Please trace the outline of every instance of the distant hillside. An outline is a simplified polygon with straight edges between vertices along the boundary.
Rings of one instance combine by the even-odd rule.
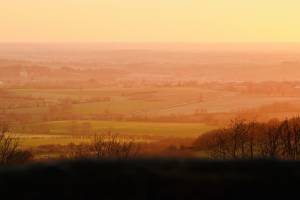
[[[0,47],[0,67],[47,67],[53,69],[67,68],[80,69],[84,71],[59,71],[50,73],[51,76],[55,76],[59,79],[60,76],[74,79],[98,76],[98,78],[113,78],[117,80],[185,80],[212,81],[265,81],[272,80],[276,81],[299,80],[300,74],[300,61],[299,57],[300,53],[299,49],[287,48],[279,49],[266,45],[261,48],[241,48],[228,46],[226,47],[209,46],[201,45],[198,48],[190,46],[178,46],[165,48],[157,46],[135,46],[113,45],[111,46],[102,44],[94,45],[89,45],[63,44],[59,45],[17,44],[2,44]],[[83,72],[88,69],[101,69],[102,71],[87,73],[89,72]]]
[[[95,81],[99,80],[104,81],[115,81],[116,79],[126,75],[128,73],[124,70],[111,68],[85,69],[78,69],[70,67],[66,67],[52,68],[51,65],[47,66],[35,63],[24,61],[16,61],[0,60],[0,81],[7,83],[32,83],[36,82],[59,83],[71,81],[81,81],[79,82],[88,81]]]

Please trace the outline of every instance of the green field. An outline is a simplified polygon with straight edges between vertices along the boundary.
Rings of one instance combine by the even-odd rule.
[[[86,139],[70,137],[65,137],[63,138],[24,138],[20,139],[20,144],[22,148],[29,148],[36,147],[44,145],[67,145],[71,143],[76,144],[90,142],[90,139]]]
[[[43,126],[47,126],[50,131],[46,134],[33,134],[35,133],[17,134],[20,139],[22,147],[34,147],[42,145],[58,144],[62,145],[66,145],[72,143],[78,144],[84,142],[89,142],[92,137],[91,132],[89,135],[85,134],[84,128],[80,134],[81,135],[73,136],[71,130],[75,123],[77,127],[81,127],[82,124],[89,124],[91,129],[95,133],[106,133],[109,131],[115,134],[122,136],[127,136],[137,138],[139,138],[135,140],[143,140],[143,138],[148,138],[145,140],[151,140],[159,138],[194,138],[217,127],[210,126],[200,123],[157,123],[135,122],[127,122],[105,121],[57,121],[53,122],[39,124],[31,124],[32,128],[37,127]]]
[[[30,126],[34,127],[47,126],[50,130],[49,134],[56,135],[72,135],[72,127],[76,126],[79,130],[83,126],[89,124],[92,132],[100,133],[104,133],[110,131],[117,134],[124,135],[130,135],[141,136],[145,135],[149,136],[168,137],[196,137],[204,132],[214,129],[216,127],[206,125],[201,123],[172,123],[140,122],[129,122],[107,121],[84,121],[59,121],[51,122],[40,124],[33,124]],[[85,135],[84,128],[80,135]]]

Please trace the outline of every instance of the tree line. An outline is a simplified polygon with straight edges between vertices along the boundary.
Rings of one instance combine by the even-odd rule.
[[[124,160],[137,158],[140,154],[140,145],[132,139],[126,139],[121,137],[117,134],[111,133],[110,131],[104,134],[95,135],[90,143],[74,144],[69,144],[68,147],[69,147],[63,158],[64,159],[113,159]]]
[[[295,117],[281,121],[274,119],[267,122],[261,122],[240,120],[240,119],[233,120],[227,128],[215,130],[202,135],[194,142],[194,149],[204,151],[212,158],[217,159],[274,159],[297,160],[300,158],[300,117]]]

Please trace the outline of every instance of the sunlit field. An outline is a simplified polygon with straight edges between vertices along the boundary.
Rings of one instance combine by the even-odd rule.
[[[165,156],[207,158],[208,153],[194,147],[196,139],[212,131],[221,130],[229,126],[238,119],[250,122],[266,123],[271,120],[283,120],[297,116],[300,112],[300,82],[295,78],[300,72],[296,66],[299,53],[295,48],[291,54],[286,54],[283,50],[276,53],[265,48],[266,53],[248,47],[236,46],[234,51],[228,51],[225,46],[216,53],[201,46],[189,51],[169,48],[134,49],[122,49],[97,46],[79,46],[74,55],[73,46],[66,45],[64,51],[57,46],[20,46],[10,47],[10,55],[0,46],[0,68],[0,122],[9,128],[4,130],[7,135],[15,135],[21,148],[33,152],[37,158],[62,157],[73,157],[78,154],[95,152],[95,138],[105,135],[115,135],[140,144],[144,156]]]
[[[280,116],[296,116],[297,110],[293,105],[290,110],[276,112],[273,107],[278,108],[288,103],[299,106],[300,96],[294,95],[289,95],[258,93],[249,94],[244,92],[227,89],[220,90],[218,87],[208,88],[201,86],[165,86],[161,87],[147,86],[133,88],[129,87],[110,87],[71,89],[20,89],[10,88],[6,90],[7,97],[0,98],[6,113],[18,116],[19,120],[11,130],[13,134],[17,134],[22,148],[37,148],[41,146],[79,144],[91,142],[94,135],[108,133],[113,133],[121,136],[133,138],[137,141],[150,143],[172,138],[187,138],[194,139],[209,131],[219,128],[227,124],[236,116],[249,117],[254,119],[262,115],[258,109],[268,109],[263,115],[269,119]],[[41,152],[38,157],[46,157],[47,153]],[[193,154],[203,156],[202,152]],[[50,154],[57,157],[57,153]]]

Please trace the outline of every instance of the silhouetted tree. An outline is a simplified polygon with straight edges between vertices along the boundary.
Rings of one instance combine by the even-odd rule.
[[[109,133],[99,135],[95,135],[91,142],[88,144],[73,145],[70,147],[71,153],[70,151],[69,157],[73,159],[130,159],[134,158],[138,156],[140,152],[140,147],[134,140],[120,137],[119,135],[108,132]]]
[[[277,120],[272,120],[260,128],[258,136],[258,147],[259,145],[258,152],[260,153],[260,157],[267,158],[275,159],[280,157],[281,145],[280,136],[281,138],[281,133],[279,128],[281,123]]]
[[[194,145],[196,149],[208,152],[211,157],[221,159],[251,159],[260,158],[283,159],[287,159],[294,160],[299,159],[300,153],[300,117],[296,117],[280,122],[277,120],[271,120],[267,123],[249,122],[241,120],[233,120],[228,128],[212,131],[201,136],[197,139]]]
[[[9,130],[9,126],[7,122],[1,121],[0,124],[0,165],[15,164],[19,164],[24,163],[28,161],[32,158],[32,154],[28,151],[24,151],[19,148],[19,142],[17,138],[12,137],[7,134]]]

